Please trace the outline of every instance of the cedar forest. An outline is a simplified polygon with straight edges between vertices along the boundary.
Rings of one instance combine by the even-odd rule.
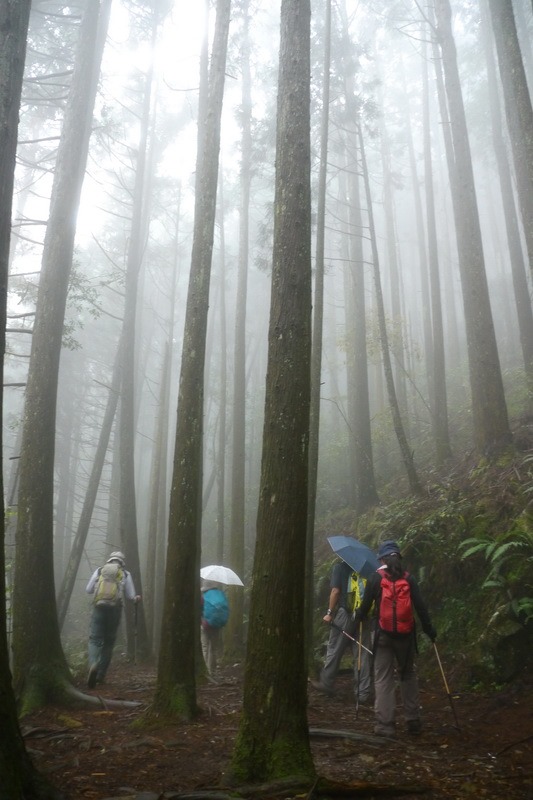
[[[25,718],[51,706],[82,708],[95,700],[86,690],[87,579],[112,551],[123,550],[142,603],[126,613],[121,637],[129,660],[155,669],[152,689],[136,725],[195,724],[206,679],[199,643],[200,567],[224,563],[242,577],[245,587],[229,587],[230,617],[224,632],[223,664],[243,666],[242,706],[228,774],[243,786],[298,775],[310,793],[316,782],[307,715],[308,680],[321,667],[332,555],[327,536],[349,534],[376,550],[383,539],[396,539],[432,610],[440,647],[458,685],[487,691],[522,680],[531,664],[533,621],[533,65],[533,9],[530,0],[199,0],[0,0],[0,258],[3,344],[2,431],[4,521],[1,552],[0,665],[0,800],[62,797],[34,763],[20,731]]]

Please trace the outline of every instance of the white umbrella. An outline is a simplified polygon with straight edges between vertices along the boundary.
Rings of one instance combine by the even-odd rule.
[[[236,585],[243,586],[244,584],[235,572],[229,568],[219,565],[210,565],[202,568],[200,571],[200,576],[204,579],[228,585]]]

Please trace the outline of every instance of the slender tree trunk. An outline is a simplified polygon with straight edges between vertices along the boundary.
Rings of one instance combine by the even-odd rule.
[[[70,600],[79,568],[91,522],[112,428],[116,412],[120,388],[120,374],[119,364],[122,348],[121,342],[118,347],[110,390],[92,466],[83,506],[76,531],[67,566],[64,573],[57,601],[59,625],[62,629],[65,620]]]
[[[220,256],[219,260],[220,266],[220,292],[219,319],[220,327],[219,331],[220,341],[220,372],[218,446],[216,456],[217,488],[217,538],[216,545],[217,563],[224,563],[225,544],[226,456],[227,426],[227,335],[226,302],[225,231],[224,227],[225,207],[223,189],[222,173],[220,179]]]
[[[348,399],[351,407],[350,420],[355,484],[356,490],[356,510],[360,516],[379,502],[375,479],[371,429],[368,366],[367,325],[364,251],[363,246],[363,230],[358,163],[357,125],[358,113],[355,100],[355,86],[352,72],[345,63],[343,71],[345,96],[350,118],[350,125],[347,133],[352,165],[348,179],[349,191],[349,236],[343,237],[348,243],[348,256],[350,263],[350,288],[347,296],[348,310],[347,330],[353,329],[347,360],[353,374],[349,382],[349,392],[353,397]],[[349,44],[348,21],[345,2],[341,6],[343,33],[346,53]]]
[[[233,405],[230,545],[229,550],[229,563],[239,576],[244,580],[245,552],[246,471],[245,466],[246,424],[246,328],[249,257],[250,197],[252,173],[252,137],[251,133],[252,111],[249,28],[250,24],[249,1],[243,7],[243,32],[241,42],[241,69],[242,77],[241,100],[241,123],[242,127],[241,142],[239,242],[237,289],[235,303]],[[227,656],[241,657],[243,652],[244,593],[238,588],[228,590],[232,612],[227,628],[225,643]]]
[[[137,592],[142,596],[142,585],[138,541],[135,482],[135,380],[137,299],[140,273],[148,227],[147,198],[149,142],[153,81],[153,59],[145,80],[141,119],[141,126],[136,165],[131,228],[125,279],[125,299],[122,336],[123,344],[119,427],[120,441],[120,537],[127,561],[128,567],[132,574]],[[137,609],[137,654],[141,659],[149,657],[150,652],[144,607],[140,604]],[[131,608],[126,605],[126,619],[128,634],[128,654],[132,659],[134,642]],[[159,12],[154,10],[152,20],[152,37],[151,48],[154,53],[160,20]]]
[[[426,212],[429,274],[431,291],[431,313],[433,329],[432,341],[433,353],[433,367],[431,373],[433,381],[431,411],[435,454],[437,466],[442,466],[447,459],[451,457],[448,423],[446,375],[444,340],[436,220],[434,198],[430,111],[429,84],[426,53],[426,48],[424,44],[423,51],[423,121]]]
[[[455,164],[450,169],[450,173],[465,315],[475,445],[479,451],[488,455],[509,444],[511,438],[488,290],[468,134],[451,23],[451,11],[449,0],[435,0],[437,31],[442,54]]]
[[[316,235],[315,270],[312,333],[310,413],[309,432],[309,467],[307,521],[306,573],[307,599],[307,623],[308,645],[312,646],[312,638],[314,603],[314,537],[319,451],[320,412],[321,405],[320,400],[322,369],[324,300],[324,270],[326,191],[328,156],[328,140],[330,88],[331,34],[331,0],[326,0],[325,9],[323,78],[320,141],[320,156],[316,221],[317,230]]]
[[[150,498],[144,590],[143,599],[149,639],[153,643],[154,622],[155,616],[154,610],[155,602],[154,594],[156,582],[156,565],[158,532],[160,525],[159,513],[160,509],[160,489],[163,455],[166,450],[163,437],[166,426],[166,420],[165,416],[168,412],[168,405],[165,401],[170,367],[169,346],[167,341],[164,351],[162,367],[158,409],[155,422],[154,444],[152,454],[152,459],[150,485]]]
[[[185,718],[196,716],[196,655],[198,644],[200,617],[200,565],[204,374],[210,279],[214,232],[220,141],[220,125],[224,87],[226,57],[231,5],[230,0],[218,0],[214,37],[208,84],[208,99],[205,116],[199,117],[199,138],[193,243],[185,322],[178,402],[176,436],[170,506],[169,531],[161,644],[154,708]]]
[[[310,387],[311,320],[310,83],[310,3],[306,0],[282,0],[278,96],[275,213],[271,303],[261,477],[247,653],[241,723],[231,765],[230,778],[254,782],[296,775],[314,777],[307,722],[307,673],[305,617],[305,569],[308,486],[308,446]]]
[[[379,259],[374,222],[369,177],[361,128],[359,126],[359,146],[367,206],[368,219],[374,270],[374,278],[376,301],[384,371],[390,408],[395,432],[399,445],[402,458],[407,475],[411,491],[416,494],[420,494],[422,490],[415,467],[413,456],[406,437],[395,388],[388,339],[380,273]]]
[[[394,333],[392,345],[389,341],[390,350],[394,356],[395,367],[393,372],[397,389],[397,399],[400,412],[404,421],[404,432],[408,436],[408,414],[405,355],[405,344],[403,334],[403,324],[401,304],[401,295],[398,259],[398,246],[395,227],[394,202],[394,186],[390,166],[390,150],[387,133],[382,119],[380,140],[383,170],[383,203],[386,231],[387,255],[387,263],[390,280],[390,290],[391,312]]]

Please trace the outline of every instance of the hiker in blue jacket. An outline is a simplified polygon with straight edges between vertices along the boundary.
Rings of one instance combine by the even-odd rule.
[[[89,661],[89,670],[87,682],[89,688],[94,688],[97,683],[103,683],[110,664],[121,616],[124,597],[137,603],[142,599],[136,592],[131,574],[125,569],[125,557],[122,552],[116,551],[111,553],[105,565],[96,569],[89,580],[85,591],[93,596],[93,608],[91,617],[88,649]]]
[[[419,617],[424,633],[434,642],[437,636],[415,578],[403,569],[400,550],[396,542],[388,540],[382,543],[376,555],[382,564],[377,571],[369,578],[361,605],[355,616],[355,623],[366,619],[374,602],[376,610],[376,627],[374,646],[375,734],[392,738],[395,734],[396,686],[395,673],[398,675],[408,733],[416,735],[421,732],[419,689],[414,662],[416,650],[416,631],[414,622],[413,607]]]
[[[202,579],[201,584],[201,638],[202,652],[209,676],[213,677],[217,669],[218,660],[222,647],[222,629],[228,620],[229,608],[225,592],[219,582]],[[216,606],[210,602],[210,595],[216,596]]]

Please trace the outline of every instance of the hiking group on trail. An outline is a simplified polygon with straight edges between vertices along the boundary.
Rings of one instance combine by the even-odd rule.
[[[344,561],[335,564],[331,574],[329,607],[322,620],[331,625],[324,666],[321,671],[319,681],[310,681],[313,687],[329,695],[333,695],[333,683],[340,666],[342,656],[351,640],[354,657],[355,688],[357,703],[371,703],[374,699],[375,735],[394,738],[396,729],[396,675],[398,677],[405,719],[408,733],[415,735],[421,733],[420,703],[418,683],[415,666],[417,643],[414,610],[419,618],[423,631],[434,644],[437,635],[415,578],[403,569],[400,548],[394,540],[385,540],[379,548],[377,558],[381,565],[365,579]]]
[[[105,564],[94,571],[86,587],[86,592],[93,595],[93,607],[91,616],[88,649],[89,669],[87,683],[89,688],[94,688],[97,683],[103,683],[110,664],[121,617],[124,598],[137,603],[142,599],[136,592],[131,574],[125,568],[125,556],[121,551],[114,551]]]
[[[415,578],[403,569],[399,545],[390,538],[381,544],[376,556],[364,545],[349,537],[330,537],[329,542],[341,558],[333,567],[330,582],[329,606],[322,620],[330,626],[325,661],[318,681],[309,681],[314,688],[330,696],[334,695],[334,684],[346,649],[350,646],[354,660],[354,683],[357,713],[359,705],[374,705],[376,735],[393,738],[396,728],[396,679],[399,683],[407,730],[411,734],[421,733],[419,686],[415,668],[417,645],[414,611],[419,619],[423,631],[434,644],[437,635]],[[109,667],[120,622],[124,599],[140,602],[131,575],[125,568],[125,555],[115,550],[103,566],[95,570],[85,589],[93,598],[88,649],[89,660],[88,687],[93,688],[104,681]],[[229,618],[229,605],[223,586],[229,583],[242,586],[240,579],[228,568],[213,565],[200,571],[210,570],[211,579],[201,576],[201,642],[203,655],[209,676],[214,677],[222,645],[222,631]],[[349,556],[350,542],[364,552]],[[353,567],[358,556],[363,558],[358,571]]]

